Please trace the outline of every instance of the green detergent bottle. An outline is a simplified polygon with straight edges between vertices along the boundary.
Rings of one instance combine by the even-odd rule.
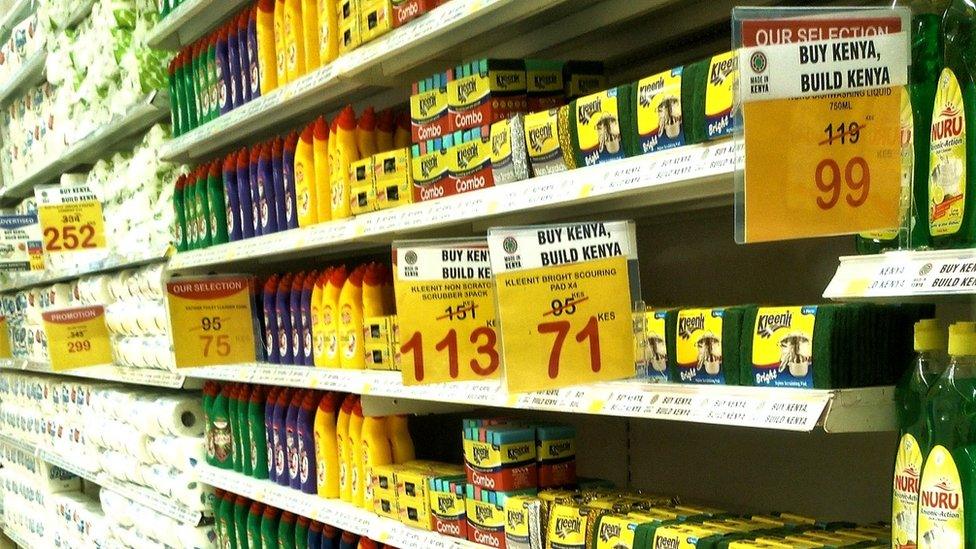
[[[279,549],[295,549],[295,529],[296,515],[290,512],[284,511],[281,516],[278,532],[278,544]]]
[[[233,469],[232,455],[234,447],[229,414],[229,400],[231,387],[229,384],[224,386],[213,402],[212,409],[211,428],[214,435],[214,466],[224,469]]]
[[[210,170],[210,165],[206,165],[199,171],[197,180],[194,184],[195,204],[196,211],[195,214],[195,220],[198,231],[198,248],[204,248],[211,246],[213,242],[212,235],[210,229],[210,213],[209,204],[207,196],[207,175]]]
[[[235,419],[237,426],[238,442],[237,447],[241,453],[241,458],[242,472],[248,476],[253,476],[253,460],[250,431],[249,418],[249,413],[250,401],[253,390],[252,385],[243,384],[238,395],[239,401],[238,413]]]
[[[269,477],[266,444],[265,409],[268,387],[259,385],[252,391],[248,408],[248,420],[249,442],[252,471],[251,475],[257,479],[265,479]]]
[[[215,517],[224,542],[224,547],[236,548],[236,531],[234,511],[236,495],[229,492],[225,492],[222,496],[218,513]]]
[[[976,140],[968,139],[968,132],[976,129],[976,83],[972,56],[976,43],[976,8],[970,0],[952,0],[944,16],[942,31],[945,38],[944,65],[937,84],[931,127],[928,205],[929,228],[933,246],[939,248],[967,248],[976,244],[976,204],[971,204],[976,196]]]
[[[976,546],[976,495],[973,484],[976,471],[976,435],[973,431],[976,409],[976,323],[960,322],[950,326],[948,350],[950,357],[948,368],[932,387],[925,400],[931,450],[925,458],[919,486],[918,549],[970,549]]]
[[[188,250],[187,241],[186,220],[185,211],[184,188],[186,184],[187,178],[185,174],[180,174],[175,184],[173,196],[174,220],[173,233],[175,245],[178,251],[183,252]]]
[[[195,169],[187,175],[186,181],[183,187],[183,198],[184,214],[187,244],[187,250],[193,250],[198,248],[198,226],[196,220],[196,202],[195,185],[198,175],[198,169]]]
[[[308,549],[308,533],[310,521],[307,517],[302,516],[298,516],[296,522],[294,540],[294,547],[297,549]]]
[[[249,549],[273,549],[263,545],[261,530],[265,504],[256,501],[251,504],[248,514],[246,529],[246,538]]]
[[[261,533],[261,543],[264,548],[269,548],[279,549],[279,544],[278,534],[279,528],[279,515],[280,511],[277,508],[266,506],[264,510],[260,531]]]
[[[240,397],[239,399],[240,388],[240,384],[233,384],[228,399],[228,415],[230,422],[231,435],[233,443],[232,461],[232,467],[234,471],[239,473],[243,472],[243,468],[241,460],[242,455],[240,443],[240,425],[238,421],[240,404]]]
[[[207,190],[208,216],[207,220],[212,244],[220,244],[229,242],[227,230],[227,207],[222,176],[222,162],[216,161],[209,166],[206,186]]]
[[[234,506],[234,520],[236,539],[236,547],[239,549],[250,549],[250,546],[247,534],[247,526],[250,507],[252,502],[248,498],[239,495],[235,497]]]
[[[221,507],[223,500],[224,490],[216,488],[208,497],[209,506],[215,520],[214,529],[217,539],[216,543],[218,547],[224,547],[224,533],[221,529],[221,524],[219,519]]]
[[[914,346],[916,357],[913,366],[896,388],[895,396],[900,433],[900,438],[896,456],[893,483],[892,508],[892,541],[896,547],[914,546],[917,542],[918,487],[924,456],[930,451],[930,440],[925,413],[926,395],[946,368],[945,348],[947,344],[945,332],[935,319],[925,319],[915,323],[914,336]]]

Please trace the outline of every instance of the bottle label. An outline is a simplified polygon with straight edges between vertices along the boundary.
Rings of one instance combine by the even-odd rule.
[[[681,88],[683,67],[678,67],[640,80],[637,85],[637,117],[639,140],[642,153],[673,148],[684,144],[684,136],[682,130]]]
[[[900,151],[901,169],[901,185],[899,226],[892,229],[861,234],[862,238],[886,241],[897,238],[901,228],[907,226],[907,222],[912,216],[911,206],[914,169],[914,118],[910,98],[907,87],[902,86],[900,96],[901,100],[900,111],[900,135],[901,147]]]
[[[227,205],[225,212],[226,217],[226,221],[228,234],[233,234],[235,226],[234,223],[234,219],[235,215],[230,205]]]
[[[357,327],[353,322],[353,317],[352,308],[347,304],[342,307],[340,318],[343,334],[341,335],[343,356],[347,359],[355,358],[357,349],[360,347],[358,341],[361,336],[361,327]]]
[[[231,458],[233,451],[233,440],[229,422],[226,418],[220,417],[215,417],[213,425],[214,456],[218,462],[222,463],[227,461]]]
[[[940,236],[955,234],[961,227],[965,211],[966,189],[966,134],[965,109],[961,90],[957,79],[952,70],[947,68],[942,71],[939,79],[934,106],[930,140],[929,203],[929,221],[931,235]]]
[[[617,92],[617,87],[581,98],[576,101],[576,110],[575,114],[580,152],[586,166],[594,165],[598,163],[625,157],[625,152],[622,145]]]
[[[712,57],[710,62],[706,85],[705,110],[706,133],[708,140],[731,134],[733,130],[733,112],[735,104],[735,94],[736,82],[738,78],[737,53],[733,51]]]
[[[722,341],[724,309],[687,309],[679,311],[677,323],[676,358],[680,383],[724,384]]]
[[[752,354],[752,365],[753,385],[760,386],[803,388],[813,388],[813,347],[814,329],[817,311],[817,306],[804,306],[802,307],[763,307],[758,310],[752,334],[753,347]]]
[[[252,471],[256,471],[258,467],[258,453],[257,445],[253,437],[250,441],[250,459]]]
[[[893,485],[892,514],[892,541],[894,547],[914,547],[917,542],[917,522],[919,495],[919,485],[922,463],[922,455],[916,439],[910,434],[905,433],[900,440],[896,458]]]
[[[918,549],[936,549],[961,548],[965,546],[964,504],[962,488],[957,467],[949,451],[941,445],[937,445],[931,451],[925,464],[920,483],[918,523]]]

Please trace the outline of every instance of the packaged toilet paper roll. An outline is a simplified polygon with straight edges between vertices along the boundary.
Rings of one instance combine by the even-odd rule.
[[[155,437],[164,435],[186,437],[199,437],[203,435],[204,427],[202,404],[199,399],[187,396],[167,396],[163,397],[152,396],[134,400],[133,423],[142,431]]]
[[[206,454],[202,438],[186,437],[160,437],[152,439],[148,442],[149,453],[153,461],[170,466],[180,471],[188,471],[205,462]]]

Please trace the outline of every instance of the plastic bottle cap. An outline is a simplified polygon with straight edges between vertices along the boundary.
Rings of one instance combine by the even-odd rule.
[[[957,356],[976,356],[976,323],[970,322],[960,322],[954,324],[949,327],[949,334],[948,351],[950,355]]]
[[[942,329],[938,321],[934,319],[924,319],[917,322],[914,329],[914,349],[919,352],[924,351],[936,351],[946,348],[946,334]]]

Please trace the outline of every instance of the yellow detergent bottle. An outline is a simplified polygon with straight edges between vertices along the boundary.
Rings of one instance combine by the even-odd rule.
[[[338,326],[340,366],[345,369],[365,369],[365,356],[363,336],[363,291],[362,287],[366,266],[361,264],[347,278],[340,293],[338,303],[339,311]]]
[[[385,264],[373,262],[369,264],[366,269],[363,279],[362,288],[362,297],[364,318],[368,318],[384,316],[388,315],[392,313],[386,301],[385,290],[385,284],[388,278],[388,270]]]
[[[283,86],[289,82],[287,70],[286,55],[287,48],[286,41],[285,13],[286,11],[286,0],[276,0],[274,12],[274,26],[275,48],[276,55],[275,60],[275,64],[277,76],[278,86]]]
[[[364,111],[358,121],[356,132],[356,139],[359,156],[357,160],[372,156],[378,152],[376,137],[376,116],[373,107],[368,107]]]
[[[328,282],[332,275],[334,268],[329,266],[318,276],[313,287],[311,298],[310,312],[312,321],[313,363],[314,367],[325,367],[326,335],[324,331],[322,304],[322,300]]]
[[[393,463],[399,464],[414,460],[415,458],[415,448],[408,427],[408,419],[406,415],[394,415],[387,417],[387,433],[391,447]]]
[[[324,288],[322,296],[322,331],[324,335],[325,347],[323,366],[330,368],[341,368],[340,356],[339,319],[340,312],[339,301],[340,295],[347,278],[347,271],[344,265],[334,269],[328,283]]]
[[[306,73],[316,70],[320,65],[319,39],[318,4],[317,0],[301,0],[301,17],[303,28],[304,51],[305,57],[305,67]]]
[[[347,502],[352,502],[352,464],[349,431],[350,420],[353,408],[358,401],[358,395],[348,395],[344,400],[337,416],[336,428],[337,454],[339,465],[339,483],[340,499]]]
[[[328,151],[329,135],[329,127],[323,115],[314,122],[313,141],[313,152],[315,167],[316,200],[317,221],[322,222],[331,220],[331,199],[329,161]]]
[[[317,0],[319,17],[318,21],[319,27],[319,54],[320,64],[324,65],[330,63],[335,60],[338,55],[338,6],[336,0]]]
[[[302,132],[296,146],[294,171],[298,221],[299,227],[305,227],[318,223],[317,208],[318,202],[316,172],[314,153],[314,123],[307,126]]]
[[[330,139],[330,145],[335,141],[334,148],[336,152],[330,158],[331,179],[330,177],[331,193],[332,219],[341,219],[350,217],[350,164],[360,159],[356,139],[356,119],[354,109],[348,105],[337,117],[335,138]]]
[[[340,497],[339,484],[339,467],[337,429],[337,413],[345,395],[334,392],[328,392],[322,397],[315,415],[314,427],[315,452],[317,467],[317,493],[320,497],[334,499]]]
[[[293,81],[305,74],[305,52],[304,29],[302,17],[302,0],[285,0],[285,11],[284,20],[286,56],[285,63],[289,81]]]
[[[357,507],[362,507],[364,500],[364,464],[362,458],[362,430],[364,418],[362,412],[361,401],[357,398],[349,418],[348,435],[350,456],[351,488],[351,497],[350,502]]]
[[[257,16],[258,65],[259,71],[260,91],[262,96],[268,94],[278,86],[277,71],[277,61],[275,31],[275,0],[260,0],[258,5]]]
[[[372,488],[373,468],[377,466],[393,464],[391,447],[388,435],[387,417],[364,417],[362,426],[361,447],[364,474],[363,478],[363,509],[373,510],[373,493]]]

